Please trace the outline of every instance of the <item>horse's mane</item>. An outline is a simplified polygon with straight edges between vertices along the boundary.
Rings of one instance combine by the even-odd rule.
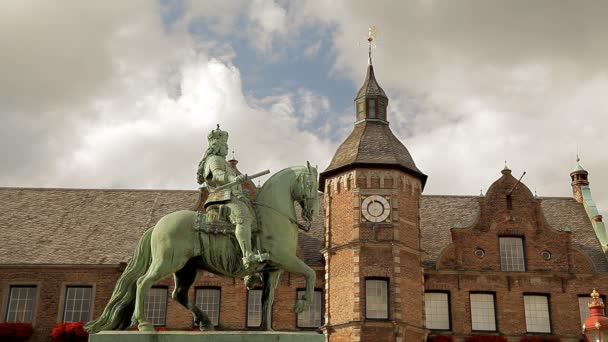
[[[277,172],[270,177],[262,186],[259,191],[257,195],[258,197],[261,196],[265,195],[265,193],[270,187],[273,184],[279,179],[283,177],[285,173],[292,173],[296,174],[303,169],[304,169],[308,168],[305,166],[301,166],[297,165],[299,166],[293,166],[285,168]]]

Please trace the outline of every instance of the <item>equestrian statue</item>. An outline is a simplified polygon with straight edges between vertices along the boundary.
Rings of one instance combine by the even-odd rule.
[[[255,201],[251,201],[240,184],[270,172],[265,171],[250,175],[242,174],[226,162],[228,133],[217,126],[208,136],[208,147],[197,171],[197,181],[209,193],[203,211],[180,210],[166,215],[144,233],[124,271],[118,280],[111,297],[102,314],[95,320],[86,324],[85,328],[90,334],[105,330],[123,330],[135,324],[140,331],[150,331],[154,328],[145,316],[144,301],[150,288],[159,281],[172,274],[176,285],[171,297],[191,311],[195,322],[203,330],[213,330],[213,326],[207,315],[192,302],[188,295],[188,290],[196,280],[198,269],[224,276],[244,279],[249,288],[257,281],[263,282],[261,330],[272,330],[271,316],[275,289],[283,271],[304,275],[306,282],[305,295],[296,301],[293,310],[299,313],[312,303],[315,281],[315,272],[296,256],[298,231],[303,225],[298,222],[294,202],[300,204],[302,218],[308,226],[319,210],[319,201],[317,189],[318,175],[317,168],[309,165],[288,167],[271,176],[257,193]]]

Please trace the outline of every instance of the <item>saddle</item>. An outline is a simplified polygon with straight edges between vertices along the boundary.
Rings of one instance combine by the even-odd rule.
[[[235,234],[235,225],[229,221],[230,209],[227,205],[219,204],[208,205],[205,212],[197,211],[197,216],[195,224],[195,230],[206,233],[215,234]],[[259,231],[258,227],[257,220],[253,220],[251,230],[252,236]]]

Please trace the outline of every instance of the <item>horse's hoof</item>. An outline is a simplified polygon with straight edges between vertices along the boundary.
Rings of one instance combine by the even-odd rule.
[[[293,308],[293,312],[298,313],[300,313],[304,311],[308,305],[308,303],[304,300],[299,299],[299,300],[296,301]]]
[[[199,326],[199,330],[202,331],[207,331],[205,332],[213,331],[215,330],[213,326],[214,325],[208,326],[201,326],[203,325]]]
[[[138,325],[138,330],[141,331],[154,331],[154,328],[152,324],[148,321],[141,321]]]

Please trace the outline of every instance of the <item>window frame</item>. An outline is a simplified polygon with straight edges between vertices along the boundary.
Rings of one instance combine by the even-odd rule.
[[[215,327],[219,327],[220,326],[221,316],[222,293],[222,288],[219,286],[196,286],[194,290],[194,303],[195,307],[197,305],[196,301],[197,295],[197,291],[200,290],[219,290],[218,311],[218,316],[217,314],[218,320],[218,324],[213,326]],[[194,318],[193,320],[193,327],[194,325]]]
[[[524,313],[524,322],[526,330],[526,334],[553,334],[553,325],[552,312],[551,305],[550,294],[546,293],[524,292],[522,295],[522,301]],[[547,301],[547,305],[549,324],[549,332],[540,332],[528,331],[527,320],[526,322],[525,303],[525,296],[539,296],[546,297]],[[578,306],[578,301],[577,304]]]
[[[386,321],[391,319],[391,307],[390,303],[391,299],[391,287],[390,278],[386,277],[378,277],[372,276],[374,277],[364,277],[364,285],[365,289],[364,294],[364,316],[365,320],[376,321]],[[367,315],[367,280],[378,280],[385,281],[387,289],[386,308],[386,314],[387,312],[386,318],[368,318]]]
[[[32,310],[31,324],[35,327],[36,321],[36,314],[39,301],[40,291],[40,283],[24,282],[25,283],[8,283],[5,288],[7,294],[5,303],[3,301],[2,309],[3,311],[2,316],[0,316],[2,322],[9,322],[8,320],[9,312],[11,301],[12,290],[15,288],[34,288],[35,292],[33,297]]]
[[[325,313],[324,309],[325,303],[324,296],[324,292],[322,288],[314,288],[313,293],[321,292],[321,319],[320,326],[316,327],[312,327],[300,326],[298,324],[298,315],[301,313],[296,313],[295,318],[295,325],[297,329],[304,330],[317,330],[324,325],[324,317]],[[307,290],[305,289],[307,288],[297,288],[296,291],[296,302],[298,299],[298,292]]]
[[[376,98],[368,98],[366,99],[367,107],[367,117],[370,119],[376,119],[377,117],[377,103]]]
[[[164,285],[155,285],[150,288],[150,290],[155,289],[164,289],[166,294],[165,299],[165,306],[164,311],[165,315],[164,318],[164,322],[162,325],[152,324],[155,327],[166,327],[167,323],[168,307],[169,296],[168,291],[168,286]],[[145,299],[144,302],[144,312],[146,313],[146,317],[150,322],[150,319],[147,314],[145,304]],[[148,294],[146,295],[149,295],[149,291]]]
[[[498,235],[498,240],[497,238],[498,246],[498,254],[500,269],[501,272],[527,272],[528,270],[527,263],[528,261],[527,256],[526,241],[525,236],[521,235]],[[500,239],[503,238],[516,238],[520,239],[522,244],[523,263],[524,271],[504,270],[502,268],[502,257]]]
[[[66,322],[65,317],[66,319],[66,311],[68,300],[67,294],[70,288],[90,288],[91,292],[89,308],[89,312],[87,320],[85,323],[92,319],[93,306],[94,298],[94,285],[74,284],[67,284],[62,288],[64,289],[63,294],[62,307],[61,318],[60,322]],[[73,320],[69,322],[74,322]]]
[[[263,304],[263,289],[257,287],[250,290],[247,290],[246,302],[245,321],[245,327],[247,328],[256,329],[260,329],[263,319],[262,315],[264,315]],[[251,291],[259,291],[261,292],[260,303],[261,312],[260,321],[260,325],[257,326],[249,325],[249,300],[251,293]]]
[[[499,330],[498,314],[497,305],[496,292],[486,291],[470,291],[469,294],[469,304],[470,316],[471,328],[471,332],[498,332]],[[473,312],[472,308],[471,295],[475,295],[478,294],[492,295],[493,299],[494,310],[494,320],[495,330],[477,330],[473,329]]]
[[[425,303],[425,320],[424,322],[425,328],[431,331],[452,331],[453,327],[452,323],[451,304],[451,292],[448,290],[425,290],[424,293],[426,296],[426,293],[436,293],[447,294],[448,320],[448,329],[443,329],[429,328],[426,323],[427,319],[426,318],[426,297],[424,301]]]

